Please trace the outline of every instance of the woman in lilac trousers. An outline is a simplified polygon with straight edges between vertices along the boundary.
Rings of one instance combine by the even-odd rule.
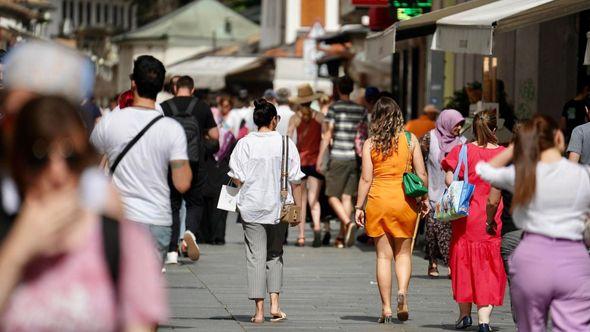
[[[564,137],[555,121],[545,116],[537,115],[523,125],[519,131],[513,148],[509,148],[488,164],[479,163],[476,169],[480,177],[497,187],[513,191],[513,216],[515,224],[524,230],[523,238],[509,260],[509,267],[511,279],[511,295],[519,331],[545,331],[550,312],[554,331],[590,331],[590,256],[582,240],[585,222],[590,209],[590,169],[571,162],[562,157],[564,149]],[[507,164],[512,158],[514,166],[498,168]]]

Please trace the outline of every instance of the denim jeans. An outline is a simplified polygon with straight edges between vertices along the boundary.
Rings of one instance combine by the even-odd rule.
[[[156,246],[156,252],[160,260],[163,264],[165,260],[169,245],[172,231],[171,226],[147,225],[149,231],[152,236],[154,243]]]

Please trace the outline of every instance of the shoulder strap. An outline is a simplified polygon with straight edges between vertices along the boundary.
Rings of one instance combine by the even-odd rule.
[[[170,109],[170,115],[173,116],[177,115],[179,113],[178,109],[176,105],[173,101],[172,99],[166,102],[168,106]]]
[[[120,264],[120,226],[118,221],[104,216],[102,218],[102,232],[104,256],[108,267],[109,272],[115,292],[115,294],[118,294],[118,287]]]
[[[149,129],[151,127],[158,121],[164,117],[161,115],[155,118],[151,121],[132,139],[125,147],[113,163],[110,169],[110,174],[113,175],[118,165],[126,154]]]
[[[412,143],[411,134],[411,133],[407,131],[404,131],[407,142],[408,148],[408,156],[407,160],[405,173],[407,173],[410,171],[411,171],[412,151],[412,146],[411,141]]]
[[[288,136],[284,135],[286,136],[282,136],[282,146],[281,169],[281,179],[280,177],[281,185],[281,191],[280,189],[281,200],[283,203],[286,201],[288,194],[288,175],[289,169],[288,165],[289,161],[288,159],[289,151],[289,147]]]
[[[189,104],[186,109],[182,112],[181,113],[175,103],[171,101],[169,102],[172,116],[187,115],[185,114],[192,115],[191,113],[198,102],[198,98],[192,98]]]
[[[454,173],[453,177],[454,181],[458,180],[461,167],[462,166],[464,166],[464,181],[469,184],[468,179],[468,149],[467,144],[463,144],[459,153],[459,159],[456,167]]]
[[[185,111],[185,113],[192,114],[193,109],[195,108],[199,100],[196,98],[192,98],[192,99]]]

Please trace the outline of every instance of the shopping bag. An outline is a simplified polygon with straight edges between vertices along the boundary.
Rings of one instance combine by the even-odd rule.
[[[227,185],[223,185],[221,189],[217,207],[218,209],[227,211],[232,212],[236,212],[237,208],[237,196],[239,192],[239,188],[233,187]]]
[[[466,144],[461,147],[458,164],[454,172],[453,181],[445,191],[442,197],[435,205],[434,218],[440,221],[450,221],[466,217],[469,213],[470,201],[474,192],[475,186],[469,183],[468,178],[467,146]],[[461,166],[464,166],[464,172],[463,181],[458,180]]]

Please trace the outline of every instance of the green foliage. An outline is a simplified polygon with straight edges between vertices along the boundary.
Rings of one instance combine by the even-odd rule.
[[[454,109],[458,111],[465,116],[468,116],[469,112],[469,108],[470,104],[468,96],[465,88],[455,91],[452,97],[447,98],[448,102],[445,106],[446,109]]]

